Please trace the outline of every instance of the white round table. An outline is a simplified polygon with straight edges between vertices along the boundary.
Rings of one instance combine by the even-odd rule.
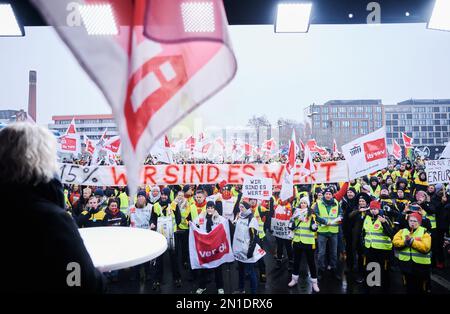
[[[138,265],[156,258],[165,252],[167,248],[167,241],[165,237],[157,232],[144,229],[125,227],[95,227],[91,228],[81,228],[79,231],[95,267],[102,272],[106,272],[121,269]]]

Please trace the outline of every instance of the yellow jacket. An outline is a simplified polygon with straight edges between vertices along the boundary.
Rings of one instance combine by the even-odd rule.
[[[414,240],[411,247],[416,250],[423,254],[424,254],[428,253],[431,249],[431,236],[427,233],[425,232],[421,240]],[[402,249],[404,246],[404,242],[402,238],[402,235],[403,229],[400,229],[395,235],[393,239],[393,243],[394,247],[398,249]]]

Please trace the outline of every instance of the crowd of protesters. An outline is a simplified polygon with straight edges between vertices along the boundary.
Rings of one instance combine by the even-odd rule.
[[[291,274],[291,280],[285,284],[292,288],[301,280],[299,272],[301,257],[306,256],[312,292],[319,292],[320,281],[326,275],[342,281],[342,268],[337,265],[342,261],[346,275],[368,291],[389,291],[392,273],[401,272],[406,291],[415,293],[432,291],[430,275],[433,270],[445,268],[449,261],[448,252],[450,209],[450,184],[428,185],[422,159],[414,161],[391,162],[388,167],[368,176],[346,182],[330,184],[296,185],[292,197],[284,201],[280,199],[280,186],[274,186],[273,195],[269,201],[242,198],[241,186],[219,182],[214,185],[203,185],[141,186],[136,197],[130,197],[126,187],[94,187],[71,185],[65,186],[65,199],[66,209],[81,227],[104,226],[126,226],[156,230],[159,216],[172,216],[175,224],[175,244],[168,252],[174,283],[178,288],[182,285],[181,272],[186,270],[198,285],[197,293],[206,293],[205,270],[198,271],[190,269],[188,238],[190,220],[197,224],[201,215],[205,230],[210,231],[222,219],[228,219],[233,232],[243,226],[250,229],[249,258],[257,243],[269,253],[265,257],[254,263],[238,263],[239,286],[235,293],[245,293],[245,279],[250,278],[251,293],[256,293],[257,284],[266,282],[266,266],[268,259],[274,258],[274,268],[286,268]],[[133,278],[139,277],[141,281],[153,280],[153,289],[159,290],[163,274],[163,256],[154,262],[132,269]],[[279,215],[288,215],[293,239],[284,239],[272,236],[271,221]],[[375,262],[381,266],[381,284],[373,288],[366,283],[368,271],[367,264]],[[222,271],[220,267],[214,270],[217,293],[224,293]],[[117,273],[107,275],[115,282],[119,279]],[[225,206],[232,209],[232,215],[225,215]],[[156,276],[149,276],[152,268],[156,270]],[[248,222],[239,224],[243,220]]]

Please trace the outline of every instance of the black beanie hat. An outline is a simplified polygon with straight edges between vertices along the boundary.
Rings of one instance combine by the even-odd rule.
[[[206,205],[206,208],[210,207],[214,207],[215,209],[215,202],[211,201],[208,201]]]

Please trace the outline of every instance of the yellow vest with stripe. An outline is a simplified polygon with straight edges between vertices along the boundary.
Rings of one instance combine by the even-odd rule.
[[[430,252],[423,254],[416,250],[411,247],[405,247],[399,251],[398,257],[400,261],[404,261],[406,262],[411,260],[417,264],[430,265],[431,263],[431,257]],[[416,239],[413,241],[419,241],[415,238],[421,239],[425,232],[425,228],[419,226],[411,236],[410,231],[406,228],[402,230],[402,240],[405,241],[407,234]]]
[[[170,206],[172,210],[170,215],[172,219],[173,225],[173,230],[174,232],[177,231],[177,227],[175,218],[174,209],[175,211],[174,203],[168,204],[166,210],[166,215],[163,215],[163,209],[160,203],[158,202],[153,205],[153,212],[159,217],[168,217],[168,210]]]
[[[64,192],[64,201],[67,208],[72,208],[72,206],[70,202],[68,197],[69,193],[67,189],[65,189]]]
[[[191,221],[195,221],[199,214],[198,209],[199,209],[194,202],[193,204],[189,205],[188,206],[188,210],[186,210],[185,215],[186,218],[189,214],[190,212],[191,217]],[[180,223],[180,227],[181,229],[185,229],[184,226],[186,226],[186,230],[188,228],[187,221],[185,225],[183,223],[183,214],[182,216],[182,223]],[[206,202],[205,204],[201,209],[200,213],[205,213],[206,211]],[[186,220],[185,218],[184,220]]]
[[[428,219],[429,219],[431,225],[431,229],[435,229],[436,227],[436,220],[435,215],[432,215],[428,214],[424,211],[422,211],[426,213],[422,216],[425,217]]]
[[[318,201],[317,204],[319,211],[320,216],[321,218],[330,219],[334,219],[338,217],[338,215],[339,203],[335,200],[334,199],[334,204],[331,208],[330,211],[330,215],[328,212],[326,207],[323,202],[324,201]],[[335,234],[339,232],[339,227],[337,226],[328,226],[320,225],[318,229],[319,234],[320,233],[327,233],[327,232]]]
[[[311,231],[310,226],[313,220],[313,216],[309,217],[305,223],[297,218],[294,219],[294,227],[295,225],[294,233],[293,242],[314,245],[315,243],[315,232]]]
[[[180,208],[181,220],[180,224],[178,225],[178,229],[182,230],[186,230],[190,228],[189,227],[187,218],[189,215],[191,206],[195,204],[193,197],[191,197],[187,199],[187,203],[185,208]]]
[[[118,196],[118,197],[120,201],[120,209],[124,214],[128,214],[129,200],[128,196],[125,192],[121,192]]]
[[[264,223],[261,217],[260,210],[261,212],[263,207],[260,205],[258,206],[257,206],[253,214],[255,215],[253,216],[257,219],[259,227],[258,230],[258,235],[260,239],[263,239],[265,236],[264,227]]]
[[[388,236],[383,233],[383,227],[381,222],[377,219],[373,223],[371,216],[366,216],[364,221],[363,228],[365,231],[365,235],[364,242],[366,248],[372,248],[382,250],[392,250],[392,242],[389,236]]]
[[[372,195],[373,195],[378,198],[379,198],[379,197],[381,190],[381,186],[379,185],[376,186],[378,187],[374,190],[376,191],[374,191],[372,186],[370,186],[371,191]]]
[[[418,178],[420,177],[416,177],[414,181],[415,185],[424,186],[424,187],[428,187],[428,185],[429,185],[427,181],[423,181]],[[414,192],[416,192],[415,190]]]

